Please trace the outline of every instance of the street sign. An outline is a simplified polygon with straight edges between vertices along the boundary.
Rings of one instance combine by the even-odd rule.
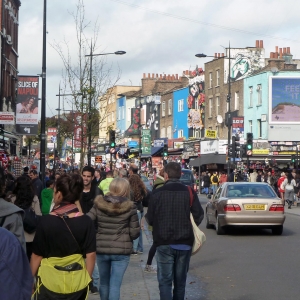
[[[162,139],[158,139],[154,140],[153,145],[155,147],[163,147],[165,143],[166,145],[167,143],[167,138],[160,138]]]
[[[247,150],[247,155],[250,156],[252,155],[252,150]]]
[[[95,158],[95,162],[98,163],[102,163],[102,156],[96,156]]]

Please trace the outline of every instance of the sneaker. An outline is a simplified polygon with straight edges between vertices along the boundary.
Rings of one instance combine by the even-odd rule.
[[[137,251],[137,254],[143,254],[143,251]]]
[[[90,291],[92,292],[90,293],[94,295],[99,294],[98,288],[96,286],[92,285],[91,284]]]
[[[144,271],[144,272],[153,273],[157,273],[156,269],[153,268],[152,265],[146,265]]]
[[[138,252],[137,254],[137,251],[132,251],[131,255],[137,256]]]

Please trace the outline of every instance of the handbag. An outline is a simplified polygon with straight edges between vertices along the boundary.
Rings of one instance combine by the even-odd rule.
[[[201,248],[203,244],[204,244],[206,240],[206,236],[205,235],[199,228],[196,224],[193,217],[192,213],[190,211],[190,218],[193,230],[194,237],[194,241],[192,249],[192,255],[196,254]],[[190,207],[192,206],[193,202],[193,195],[192,190],[190,186],[188,186],[188,188],[190,196]]]
[[[24,217],[23,221],[24,231],[25,231],[30,234],[36,231],[36,229],[38,225],[39,219],[41,216],[36,215],[36,214],[32,207],[27,207],[29,208],[24,209]]]

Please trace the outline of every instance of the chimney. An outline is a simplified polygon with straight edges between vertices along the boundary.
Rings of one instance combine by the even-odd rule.
[[[143,73],[143,78],[146,78],[146,73]]]
[[[162,75],[161,73],[159,78],[162,79]]]
[[[150,73],[148,73],[148,78],[150,78]]]
[[[259,48],[263,48],[263,40],[260,40],[259,43]]]
[[[176,80],[178,80],[178,74],[175,74]]]
[[[287,47],[287,53],[290,54],[290,47]]]
[[[154,73],[152,73],[152,80],[154,77]]]
[[[218,58],[220,58],[220,53],[218,53]]]
[[[214,57],[217,58],[217,53],[215,53]]]
[[[158,74],[156,74],[156,78],[158,78]]]
[[[279,48],[279,58],[282,59],[282,48]]]
[[[254,47],[259,48],[259,40],[256,40],[256,46]]]
[[[270,58],[274,58],[274,52],[270,52]]]
[[[284,47],[283,50],[283,54],[284,54],[288,53],[286,51],[286,47]]]
[[[278,53],[278,46],[275,47],[275,52]]]
[[[222,57],[226,56],[224,55],[226,54],[222,53]]]

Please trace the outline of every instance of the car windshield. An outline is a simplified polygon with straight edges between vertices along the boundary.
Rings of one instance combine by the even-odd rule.
[[[192,174],[189,172],[182,172],[182,174],[180,178],[180,181],[190,181],[188,182],[192,181]]]
[[[253,184],[247,184],[243,185],[229,185],[226,192],[226,197],[231,198],[242,198],[247,197],[266,198],[272,198],[277,197],[275,193],[271,187],[267,185]]]

